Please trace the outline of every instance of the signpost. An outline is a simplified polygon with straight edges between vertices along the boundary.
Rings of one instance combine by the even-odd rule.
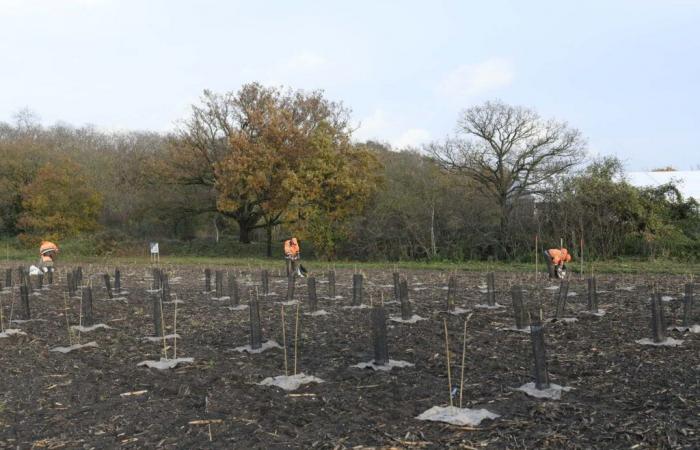
[[[159,264],[159,246],[158,242],[150,242],[149,245],[150,251],[150,255],[151,263],[155,263]]]

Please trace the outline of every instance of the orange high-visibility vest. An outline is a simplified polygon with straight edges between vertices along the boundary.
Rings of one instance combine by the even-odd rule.
[[[547,254],[549,254],[553,264],[557,264],[569,262],[573,259],[566,248],[560,249],[556,248],[554,249],[549,249]]]
[[[292,238],[290,239],[285,241],[284,244],[284,251],[285,255],[290,256],[298,256],[300,249],[296,238]]]

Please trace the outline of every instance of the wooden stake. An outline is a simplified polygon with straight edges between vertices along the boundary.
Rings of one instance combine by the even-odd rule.
[[[465,319],[464,324],[463,340],[462,357],[461,364],[460,385],[459,404],[459,408],[462,408],[463,398],[464,376],[465,364],[466,344],[467,326],[467,322],[470,316]]]
[[[300,307],[300,303],[297,303],[296,308],[295,334],[294,349],[294,375],[298,374],[297,373],[298,349],[298,337],[299,329]]]
[[[286,341],[285,320],[284,305],[281,305],[281,312],[282,332],[284,352],[284,362],[285,376],[288,376],[288,372],[287,349]]]
[[[79,326],[82,326],[82,289],[81,287],[81,292],[79,306]],[[81,332],[79,328],[78,331],[77,335],[78,339],[78,345],[80,342]]]
[[[446,361],[447,365],[448,385],[449,398],[450,406],[453,407],[452,392],[451,372],[450,365],[450,358],[449,341],[447,323],[446,319],[443,319],[445,336],[446,348]]]
[[[68,301],[66,298],[66,294],[64,291],[63,296],[63,314],[66,318],[66,326],[68,329],[68,345],[73,345],[73,333],[71,333],[70,328],[70,320],[68,317]]]
[[[163,300],[161,295],[159,303],[162,337],[164,358],[168,360],[167,353],[167,341],[166,337],[167,333],[165,325],[163,306]],[[161,288],[162,290],[162,285]]]

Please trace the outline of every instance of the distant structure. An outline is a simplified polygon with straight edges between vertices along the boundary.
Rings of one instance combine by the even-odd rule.
[[[692,197],[700,203],[700,170],[690,171],[680,171],[664,170],[662,171],[634,172],[625,173],[625,177],[630,184],[636,187],[655,187],[674,181],[684,198]]]

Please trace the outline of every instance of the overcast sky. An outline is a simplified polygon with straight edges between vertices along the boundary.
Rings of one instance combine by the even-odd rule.
[[[9,121],[25,106],[36,112],[46,126],[61,121],[76,125],[92,124],[103,129],[132,129],[171,130],[205,88],[217,91],[238,90],[242,84],[253,81],[306,89],[324,89],[328,98],[342,101],[353,110],[357,139],[377,139],[397,146],[418,145],[453,133],[460,109],[491,99],[531,107],[544,116],[567,121],[588,137],[590,153],[621,156],[631,171],[671,164],[681,169],[700,167],[700,0],[510,1],[328,1],[0,0],[0,121]]]

